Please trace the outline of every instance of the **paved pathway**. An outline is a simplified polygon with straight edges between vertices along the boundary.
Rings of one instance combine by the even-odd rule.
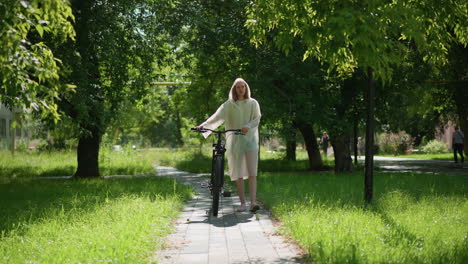
[[[385,157],[375,156],[374,158],[375,166],[379,168],[385,172],[404,172],[425,173],[442,174],[454,176],[468,176],[468,165],[466,161],[463,167],[457,166],[453,161],[443,160],[428,160],[405,158]],[[364,163],[365,156],[360,156],[359,160],[363,165]]]
[[[176,231],[169,236],[167,249],[156,253],[159,263],[182,263],[186,264],[211,263],[221,264],[226,263],[299,263],[300,250],[296,246],[286,243],[282,237],[276,234],[276,228],[269,217],[268,212],[261,210],[254,214],[247,212],[238,213],[234,210],[239,206],[238,197],[234,194],[230,197],[222,197],[220,204],[220,210],[217,217],[208,216],[207,211],[212,204],[208,188],[201,188],[201,183],[208,179],[202,175],[183,172],[173,168],[163,167],[156,167],[159,176],[173,177],[185,184],[189,184],[196,189],[197,195],[194,199],[188,202],[176,224]]]

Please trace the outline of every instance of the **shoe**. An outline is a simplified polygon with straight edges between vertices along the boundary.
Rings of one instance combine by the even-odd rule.
[[[250,212],[254,213],[260,209],[261,208],[257,205],[254,205],[250,210]]]
[[[242,205],[236,209],[236,212],[243,212],[247,210],[246,206],[244,205]]]

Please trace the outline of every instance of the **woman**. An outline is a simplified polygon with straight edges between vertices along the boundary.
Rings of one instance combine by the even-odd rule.
[[[226,136],[226,149],[228,161],[229,173],[231,180],[236,182],[241,205],[237,210],[239,212],[247,211],[244,188],[244,179],[249,179],[250,210],[252,213],[260,209],[256,202],[256,181],[258,162],[258,143],[259,141],[258,128],[261,116],[259,104],[256,100],[250,97],[250,88],[246,81],[238,77],[231,87],[228,100],[222,104],[214,114],[202,124],[195,128],[200,129],[204,128],[215,129],[223,123],[226,129],[241,129],[242,135],[235,135],[234,133],[228,132]],[[210,132],[203,133],[205,138],[209,136]]]

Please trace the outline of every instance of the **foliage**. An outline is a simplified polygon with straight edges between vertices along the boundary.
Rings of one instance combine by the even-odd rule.
[[[75,34],[72,24],[74,18],[69,1],[55,0],[33,0],[29,1],[3,0],[0,4],[0,57],[0,101],[11,107],[24,108],[41,112],[45,115],[52,116],[56,121],[60,116],[57,106],[59,94],[70,92],[74,86],[60,81],[62,63],[45,40],[53,38],[55,42],[60,43],[74,38]]]
[[[66,78],[77,84],[77,92],[70,96],[63,96],[61,108],[82,130],[81,135],[88,133],[87,129],[97,130],[103,133],[111,120],[116,117],[118,112],[124,111],[122,103],[126,101],[133,103],[148,92],[150,77],[153,72],[153,64],[159,56],[169,50],[169,40],[163,37],[165,17],[154,19],[153,15],[161,16],[158,4],[152,1],[115,1],[112,6],[105,3],[90,4],[92,3],[74,1],[72,6],[77,18],[76,28],[77,32],[77,41],[57,47],[57,51],[63,59],[68,70]]]
[[[122,110],[119,114],[119,118],[112,120],[104,137],[106,141],[115,144],[123,145],[130,144],[140,147],[153,147],[182,146],[185,142],[183,141],[182,130],[188,129],[187,125],[188,121],[181,113],[185,106],[187,98],[187,86],[190,82],[185,77],[187,71],[180,56],[180,49],[175,49],[172,53],[164,55],[155,66],[153,73],[156,79],[150,84],[146,93],[139,100],[133,101],[123,97]],[[171,82],[175,85],[160,85],[165,82]]]
[[[327,64],[330,70],[336,70],[339,75],[348,76],[358,67],[362,69],[373,68],[377,77],[383,80],[390,80],[392,75],[392,68],[400,63],[406,56],[407,51],[406,40],[413,42],[421,53],[425,55],[424,60],[436,65],[441,65],[447,61],[447,51],[456,39],[466,45],[468,41],[468,27],[462,22],[467,20],[467,5],[465,1],[456,0],[445,3],[444,8],[435,8],[439,5],[437,1],[365,1],[335,1],[293,0],[289,1],[273,0],[257,0],[252,2],[248,9],[249,20],[245,23],[252,35],[252,41],[258,45],[266,41],[270,32],[276,32],[274,40],[276,45],[287,52],[291,50],[293,41],[298,38],[302,40],[307,48],[304,53],[304,59],[312,56]],[[448,34],[447,30],[451,30],[453,34]]]
[[[412,140],[411,136],[403,131],[398,132],[400,133],[381,133],[377,138],[377,143],[379,147],[379,152],[381,153],[397,155],[401,154],[405,154],[412,146]]]
[[[170,1],[154,1],[150,0],[134,1],[112,1],[72,0],[72,9],[75,19],[74,27],[76,34],[76,40],[58,44],[51,40],[54,44],[54,52],[63,62],[63,72],[62,82],[76,84],[76,93],[70,94],[60,94],[60,111],[70,118],[74,123],[73,135],[78,139],[78,164],[75,177],[99,177],[98,159],[99,147],[102,137],[109,125],[118,117],[120,112],[126,111],[125,105],[134,104],[151,90],[150,83],[153,79],[154,71],[159,65],[159,60],[163,60],[175,47],[171,37],[173,31],[179,31],[178,22],[168,15],[173,13],[174,3]]]
[[[448,145],[443,142],[435,139],[430,141],[420,149],[425,153],[436,154],[440,153],[444,153],[448,152]]]
[[[182,207],[184,201],[193,194],[188,186],[180,185],[172,179],[151,177],[136,177],[134,178],[99,179],[85,181],[32,179],[28,180],[0,180],[0,231],[0,263],[26,263],[30,262],[47,263],[94,263],[98,262],[137,263],[147,263],[154,254],[154,250],[162,249],[166,237],[172,230],[171,222],[177,215]]]
[[[401,173],[395,174],[379,174],[375,176],[376,195],[375,203],[367,207],[363,207],[362,198],[363,183],[361,174],[303,173],[264,173],[259,177],[258,188],[258,198],[272,211],[273,215],[283,222],[282,232],[296,240],[308,254],[309,260],[314,263],[380,263],[384,262],[405,263],[462,263],[467,258],[466,223],[468,219],[468,203],[466,199],[466,179],[442,175]]]
[[[193,118],[198,125],[217,109],[221,103],[227,100],[231,85],[235,78],[244,77],[250,84],[250,79],[245,76],[255,57],[254,49],[249,43],[247,31],[243,26],[245,19],[245,13],[244,9],[247,1],[235,1],[231,0],[225,1],[184,0],[179,2],[177,12],[183,15],[182,20],[186,30],[182,31],[181,37],[184,44],[179,55],[184,64],[189,70],[188,77],[191,81],[191,85],[187,89],[188,96],[184,98],[180,107],[181,112],[188,118]],[[256,97],[255,86],[251,85],[253,97]]]

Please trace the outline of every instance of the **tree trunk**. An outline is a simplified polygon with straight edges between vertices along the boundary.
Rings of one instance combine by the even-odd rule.
[[[311,125],[302,123],[296,123],[297,127],[301,133],[304,139],[309,159],[309,169],[314,170],[318,170],[322,168],[323,164],[318,146],[315,134]]]
[[[103,99],[105,96],[101,88],[100,80],[99,63],[97,52],[97,48],[92,38],[93,35],[91,22],[93,17],[92,8],[95,2],[91,0],[77,0],[71,2],[76,21],[75,27],[76,35],[76,47],[80,57],[75,70],[75,77],[77,85],[82,94],[89,95],[85,97],[77,97],[73,104],[81,113],[74,118],[80,125],[84,132],[79,139],[77,153],[77,170],[74,176],[76,178],[88,178],[99,177],[99,149],[102,135],[105,130],[104,120],[104,104]],[[93,101],[88,99],[93,97]],[[79,117],[85,116],[86,118]]]
[[[182,130],[182,123],[179,112],[177,109],[175,115],[176,121],[177,131],[175,131],[176,135],[176,142],[178,147],[182,147],[184,144],[183,138],[181,130]]]
[[[468,117],[460,115],[460,129],[464,134],[464,152],[465,156],[468,156],[468,136],[467,138],[468,132]]]
[[[286,158],[287,160],[296,161],[296,145],[297,145],[295,140],[287,140],[286,145]]]
[[[290,134],[286,136],[286,159],[289,160],[296,161],[296,148],[297,146],[295,138],[296,138],[296,132],[294,129]]]
[[[353,138],[354,156],[354,164],[357,165],[358,163],[358,121],[357,116],[354,121],[353,130]]]
[[[352,161],[350,147],[350,139],[348,136],[344,135],[339,135],[341,136],[335,136],[331,139],[334,152],[335,162],[335,172],[352,172],[354,168]]]
[[[375,90],[373,78],[373,69],[369,67],[368,70],[368,84],[366,105],[367,109],[366,124],[366,130],[365,153],[365,173],[364,196],[366,203],[370,203],[372,201],[373,191],[373,157],[374,135],[374,104]]]
[[[465,155],[468,155],[468,136],[467,138],[468,130],[468,89],[466,89],[466,82],[462,81],[460,81],[455,84],[455,89],[454,100],[456,104],[458,117],[459,117],[459,121],[460,129],[464,134],[465,135],[464,140],[464,151]]]
[[[78,142],[77,155],[78,167],[76,172],[74,176],[76,178],[94,178],[100,176],[99,171],[99,152],[101,137],[97,132],[91,134],[91,136],[85,137],[81,137]]]

